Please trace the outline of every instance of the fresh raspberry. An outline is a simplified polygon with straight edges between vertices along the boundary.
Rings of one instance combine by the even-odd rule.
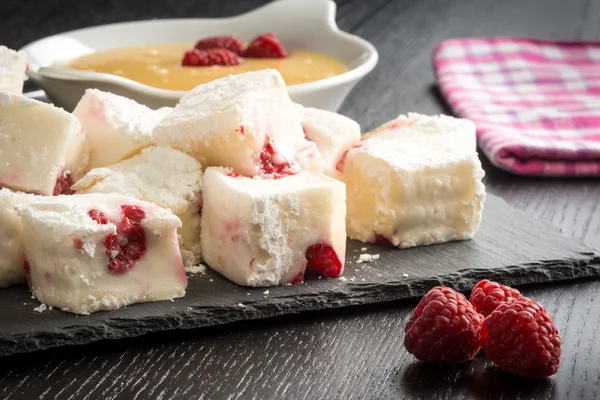
[[[336,252],[331,245],[326,244],[322,242],[318,242],[307,249],[305,254],[307,262],[306,271],[308,273],[312,273],[327,277],[335,277],[341,274],[343,266]]]
[[[70,189],[73,183],[70,172],[65,172],[60,174],[56,181],[56,183],[53,191],[53,195],[56,196],[63,194],[66,195],[71,195],[75,193]]]
[[[502,303],[486,318],[481,330],[482,346],[486,356],[504,371],[525,378],[534,378],[541,379],[555,374],[559,367],[561,352],[561,346],[559,334],[547,310],[538,303],[524,296],[510,303]]]
[[[463,362],[473,358],[480,348],[480,329],[484,319],[473,307],[468,301],[464,295],[446,287],[435,287],[426,294],[417,306],[406,326],[404,344],[405,348],[419,360],[435,363],[442,363],[446,364]]]
[[[242,54],[243,57],[250,58],[287,58],[288,53],[279,40],[273,33],[267,33],[258,36],[249,44]]]
[[[236,178],[242,176],[239,173],[235,172],[231,172],[225,175],[231,177]]]
[[[100,211],[96,209],[93,209],[88,212],[89,217],[93,220],[99,224],[108,224],[109,221],[107,217]]]
[[[522,298],[522,296],[518,290],[487,280],[481,280],[473,289],[470,297],[470,301],[474,306],[476,310],[485,316],[487,316],[498,307],[501,303],[510,303],[518,299]]]
[[[268,138],[267,139],[260,155],[260,169],[259,174],[262,178],[269,179],[277,179],[285,177],[285,176],[294,175],[298,173],[287,160],[281,161],[276,161],[276,158],[282,157],[275,148],[273,141]]]
[[[195,67],[220,65],[221,66],[229,66],[238,65],[240,62],[238,55],[233,52],[226,49],[215,49],[203,50],[193,49],[187,52],[186,52],[182,60],[182,66],[191,66]]]
[[[106,237],[105,242],[106,253],[110,259],[108,266],[111,271],[117,273],[123,273],[132,269],[137,261],[146,253],[146,242],[144,229],[141,225],[141,221],[145,216],[145,211],[136,206],[128,205],[124,205],[121,207],[123,214],[122,220],[117,226],[117,234],[111,234]]]
[[[223,35],[221,36],[216,36],[205,38],[200,40],[195,44],[195,48],[200,50],[215,49],[226,49],[238,55],[241,55],[244,49],[244,45],[237,37],[230,35]]]

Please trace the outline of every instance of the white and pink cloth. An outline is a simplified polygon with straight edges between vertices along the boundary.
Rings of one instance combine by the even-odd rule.
[[[499,37],[488,38],[450,39],[439,44],[434,51],[434,67],[441,92],[457,115],[474,121],[477,126],[478,145],[495,166],[517,174],[544,176],[600,176],[600,42],[560,42],[532,39]]]

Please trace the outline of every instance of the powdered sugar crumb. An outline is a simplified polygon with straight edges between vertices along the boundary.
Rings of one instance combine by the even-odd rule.
[[[238,303],[238,306],[241,307],[245,307],[245,305],[241,303]]]
[[[359,250],[363,251],[367,251],[367,247],[363,247]]]
[[[406,273],[405,272],[402,276],[405,278],[408,278],[410,276]]]
[[[343,281],[347,281],[347,277],[346,279],[344,276],[340,276],[342,277],[339,277],[339,280]]]
[[[361,254],[356,262],[358,264],[360,264],[366,262],[371,262],[371,261],[379,259],[380,255],[379,254],[375,254],[373,255],[365,253],[366,254]]]
[[[270,293],[269,290],[267,290],[263,292],[264,295],[268,295]]]
[[[186,266],[185,271],[191,274],[205,273],[204,272],[206,271],[206,267],[204,265],[200,264],[196,265]]]
[[[49,308],[46,306],[47,305],[42,303],[40,306],[34,308],[34,311],[41,313],[47,310]]]

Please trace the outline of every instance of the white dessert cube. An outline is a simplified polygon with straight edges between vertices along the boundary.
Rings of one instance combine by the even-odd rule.
[[[151,146],[145,149],[139,154],[128,159],[104,168],[93,169],[71,188],[78,193],[117,193],[130,196],[156,204],[161,207],[171,210],[181,221],[182,225],[179,231],[181,239],[181,248],[186,268],[195,266],[201,263],[200,228],[200,213],[202,205],[201,188],[202,166],[197,160],[175,149],[164,147]]]
[[[213,269],[237,284],[247,286],[268,286],[290,283],[299,283],[303,281],[305,273],[326,276],[338,276],[343,273],[346,240],[345,225],[345,189],[343,183],[328,177],[309,172],[304,172],[277,180],[268,180],[247,178],[223,168],[208,168],[203,177],[202,247],[204,260]]]
[[[300,116],[301,122],[306,139],[315,143],[322,159],[323,167],[323,173],[332,177],[337,177],[336,167],[343,154],[353,145],[360,140],[361,136],[360,125],[355,121],[338,113],[314,108],[306,107],[296,104],[297,110]]]
[[[404,248],[472,238],[479,225],[485,196],[485,189],[481,181],[484,175],[476,150],[475,126],[471,121],[444,116],[425,116],[417,114],[408,114],[386,124],[365,136],[363,140],[348,151],[341,163],[341,179],[346,183],[347,197],[347,231],[349,237],[360,241],[385,243]]]
[[[25,75],[27,68],[27,56],[22,52],[18,52],[10,49],[5,46],[0,46],[0,92],[3,92],[13,94],[22,94]]]
[[[26,281],[26,277],[23,266],[25,261],[25,257],[22,236],[22,228],[21,219],[15,210],[15,206],[28,204],[36,198],[36,196],[19,192],[14,192],[8,189],[4,188],[0,190],[0,287],[5,287],[14,284],[23,283]]]
[[[187,280],[177,239],[177,229],[181,224],[178,218],[171,213],[153,204],[117,194],[76,194],[71,196],[39,198],[25,206],[16,206],[23,223],[23,240],[26,258],[25,267],[32,292],[40,302],[62,310],[80,314],[86,314],[101,310],[113,310],[133,303],[172,299],[184,296],[187,285]]]
[[[95,89],[88,89],[72,113],[79,119],[90,141],[90,156],[88,169],[107,166],[128,158],[141,150],[154,144],[152,130],[164,115],[165,111],[153,110],[128,98]]]
[[[163,118],[153,131],[157,145],[173,147],[186,153],[200,161],[204,167],[211,166],[230,167],[245,176],[284,176],[303,170],[321,171],[321,160],[315,145],[304,138],[298,115],[290,99],[283,79],[277,70],[262,70],[225,77],[197,87],[184,96],[173,110]]]
[[[78,120],[69,113],[52,105],[18,95],[0,93],[0,185],[15,190],[43,195],[59,194],[68,191],[70,184],[81,177],[87,164],[89,148],[86,137]]]

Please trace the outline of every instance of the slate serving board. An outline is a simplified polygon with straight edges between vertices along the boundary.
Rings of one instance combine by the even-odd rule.
[[[187,297],[178,300],[134,305],[110,312],[101,312],[87,316],[78,316],[56,310],[40,312],[33,311],[39,304],[24,286],[0,289],[0,356],[66,345],[85,344],[104,339],[131,337],[157,331],[194,328],[223,324],[241,320],[256,319],[291,313],[388,301],[420,296],[435,285],[444,284],[460,290],[468,290],[480,279],[493,279],[513,285],[600,275],[600,258],[584,245],[574,240],[563,237],[557,228],[531,218],[507,205],[502,199],[489,195],[486,203],[483,220],[474,240],[402,250],[349,241],[344,278],[321,279],[309,278],[304,284],[269,288],[244,288],[231,283],[207,268],[206,273],[190,276]],[[380,259],[367,263],[357,264],[356,260],[361,253],[380,254]]]

